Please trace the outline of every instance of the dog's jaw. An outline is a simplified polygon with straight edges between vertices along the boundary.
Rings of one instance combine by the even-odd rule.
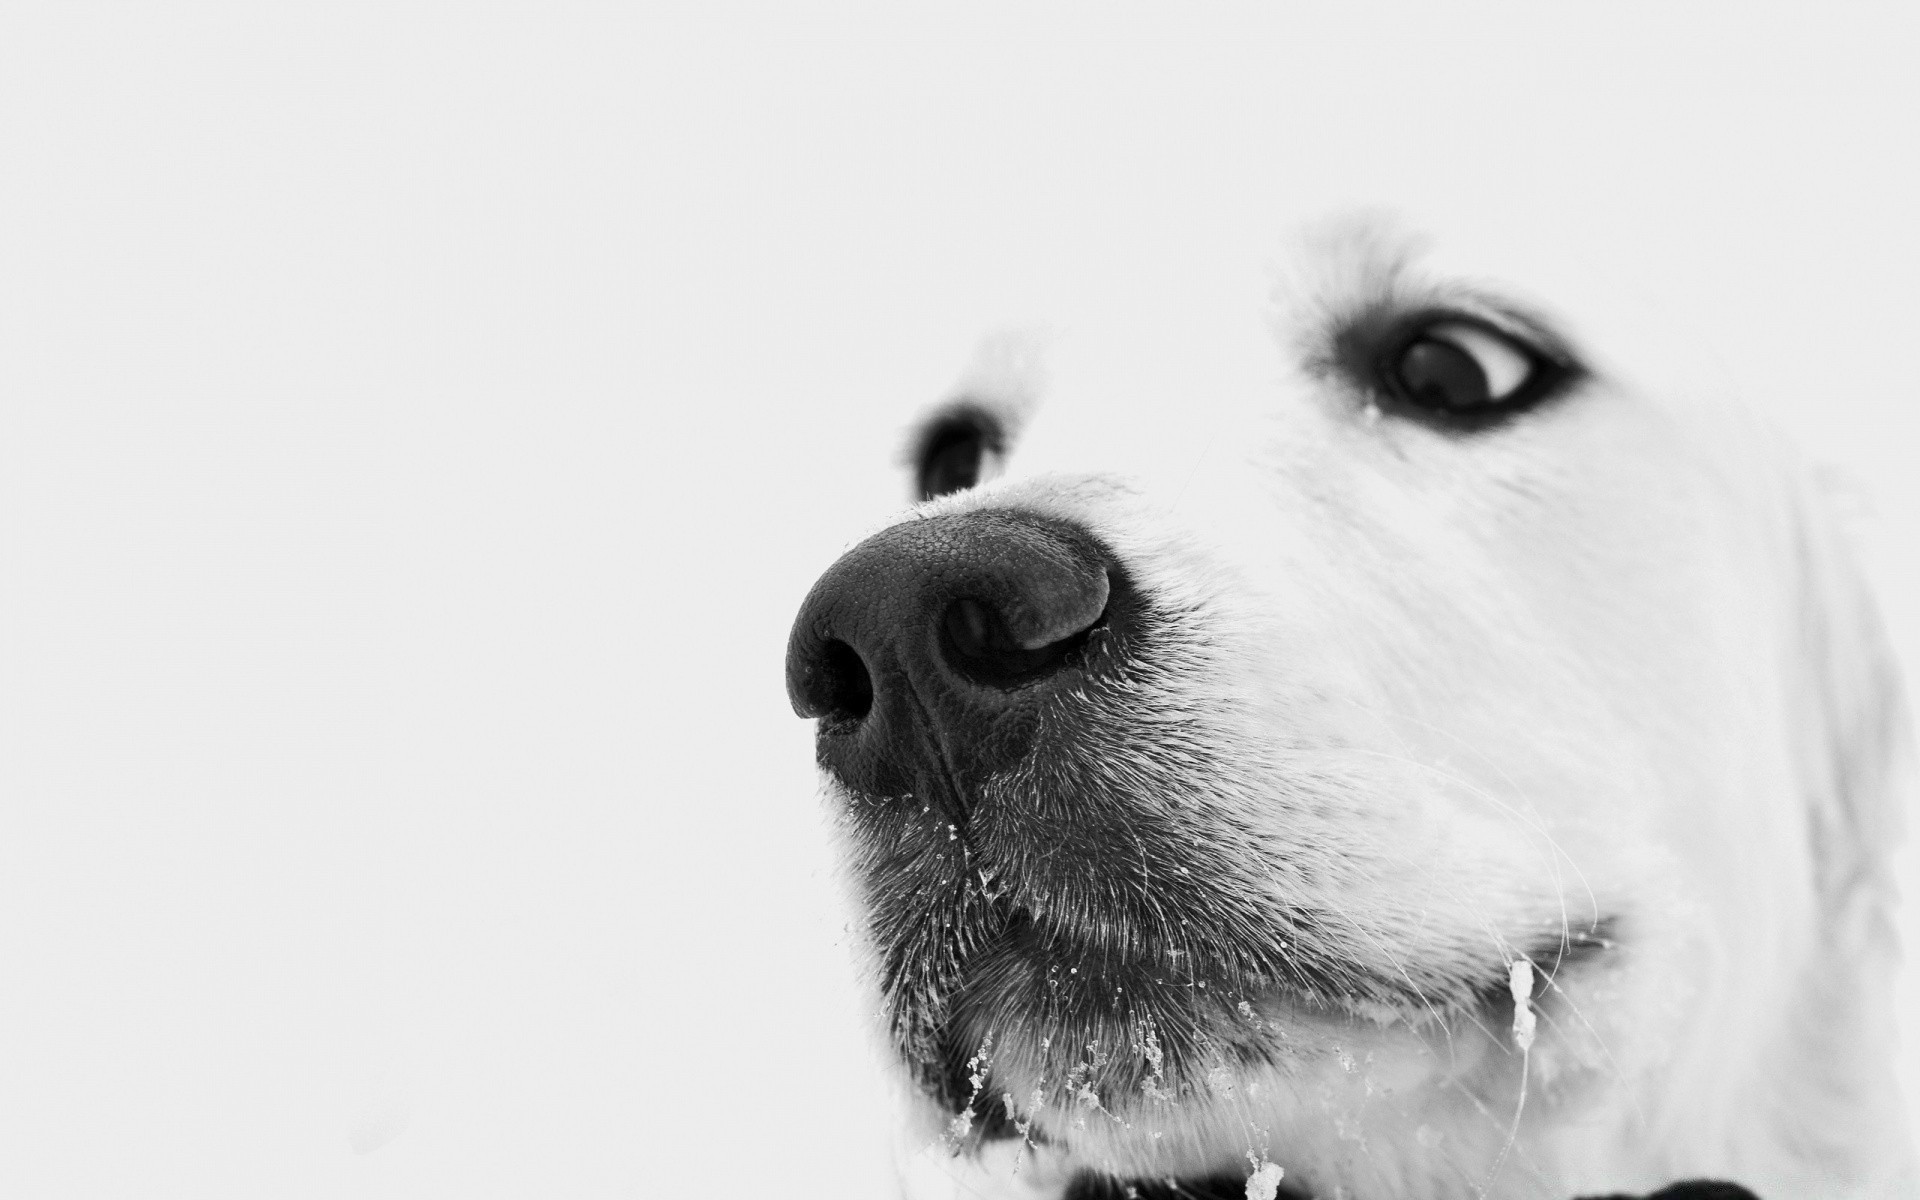
[[[1068,1073],[1061,1088],[1035,1087],[1026,1110],[1013,1092],[978,1097],[957,1117],[944,1107],[927,1107],[918,1137],[967,1179],[1001,1167],[1010,1179],[1022,1163],[1030,1179],[1064,1179],[1087,1172],[1123,1180],[1208,1179],[1249,1174],[1263,1163],[1283,1164],[1289,1195],[1572,1196],[1583,1178],[1620,1178],[1630,1148],[1605,1124],[1587,1124],[1576,1137],[1558,1141],[1555,1130],[1608,1083],[1604,1052],[1587,1037],[1520,1050],[1511,1037],[1510,1012],[1460,1013],[1444,1025],[1333,1019],[1281,1003],[1268,1003],[1246,1019],[1279,1046],[1262,1065],[1215,1066],[1192,1085],[1151,1076],[1132,1094],[1102,1093],[1093,1070]],[[1531,1076],[1535,1093],[1523,1097],[1522,1079]],[[1554,1021],[1566,1020],[1566,1006],[1555,1006]],[[982,1060],[1001,1049],[987,1044]]]
[[[1129,930],[1125,942],[1080,942],[1070,921],[1046,935],[1035,928],[1035,911],[1075,902],[1074,881],[1009,870],[1005,856],[982,853],[978,836],[933,810],[837,794],[862,907],[871,917],[869,945],[886,997],[892,1043],[928,1107],[923,1134],[965,1157],[1010,1139],[1059,1170],[1091,1170],[1120,1177],[1209,1176],[1269,1160],[1284,1161],[1293,1180],[1326,1193],[1419,1178],[1428,1195],[1500,1194],[1489,1169],[1525,1190],[1566,1176],[1534,1138],[1511,1164],[1507,1147],[1547,1111],[1564,1115],[1590,1087],[1610,1081],[1605,1041],[1581,1010],[1580,998],[1610,976],[1618,932],[1611,921],[1543,929],[1515,952],[1540,967],[1527,1001],[1545,1029],[1526,1050],[1516,1043],[1506,964],[1491,955],[1477,979],[1414,963],[1397,978],[1330,957],[1340,943],[1285,916],[1285,907],[1235,909],[1218,927],[1146,929],[1136,913],[1109,912],[1105,922]],[[1203,887],[1220,882],[1217,863],[1175,857],[1171,869],[1193,894],[1172,911],[1219,915]],[[928,828],[890,832],[887,847],[915,846],[920,868],[873,871],[875,820],[904,820]],[[1262,961],[1250,930],[1277,941],[1323,939],[1305,970],[1281,954]],[[1528,1071],[1554,1089],[1521,1103]],[[930,931],[952,932],[950,941],[923,940]],[[1151,833],[1131,848],[1160,847]]]

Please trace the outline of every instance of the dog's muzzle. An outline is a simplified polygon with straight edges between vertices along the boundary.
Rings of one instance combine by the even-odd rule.
[[[819,579],[804,602],[790,636],[786,664],[788,696],[799,716],[820,718],[819,763],[855,793],[876,797],[921,797],[962,818],[978,781],[1032,752],[1035,729],[1049,698],[1081,681],[1087,644],[1111,625],[1110,603],[1119,580],[1110,556],[1085,531],[1068,523],[1019,512],[990,510],[905,521],[873,536],[849,551]]]

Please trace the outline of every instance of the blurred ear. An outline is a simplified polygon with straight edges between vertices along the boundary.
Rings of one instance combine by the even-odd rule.
[[[1875,606],[1824,498],[1810,484],[1795,513],[1802,699],[1796,758],[1809,807],[1817,886],[1830,937],[1844,937],[1846,948],[1877,959],[1895,952],[1892,918],[1897,900],[1891,859],[1904,828],[1913,777],[1911,727],[1898,668]]]
[[[1902,835],[1914,777],[1910,721],[1896,663],[1873,602],[1825,497],[1810,481],[1796,499],[1792,516],[1794,594],[1792,730],[1800,790],[1806,800],[1818,904],[1816,946],[1794,1015],[1804,1055],[1795,1065],[1802,1154],[1830,1163],[1843,1179],[1869,1164],[1905,1160],[1906,1121],[1892,1066],[1897,1033],[1892,1002],[1899,956],[1894,852]]]

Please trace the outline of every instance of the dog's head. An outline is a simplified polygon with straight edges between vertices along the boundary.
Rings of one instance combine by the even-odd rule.
[[[1026,1161],[1028,1183],[1086,1171],[1118,1179],[1274,1178],[1311,1195],[1570,1195],[1711,1173],[1782,1187],[1868,1175],[1898,1161],[1898,1111],[1872,1043],[1885,1033],[1885,851],[1899,715],[1869,612],[1788,459],[1756,425],[1721,404],[1645,389],[1549,312],[1506,290],[1438,273],[1404,240],[1353,224],[1305,241],[1267,330],[1159,327],[1078,350],[1071,338],[990,343],[958,392],[917,425],[909,454],[918,504],[830,567],[804,603],[790,641],[787,684],[797,710],[818,720],[818,759],[839,820],[892,1046],[961,1162]]]

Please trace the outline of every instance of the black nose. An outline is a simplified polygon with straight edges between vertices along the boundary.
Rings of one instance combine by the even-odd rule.
[[[883,531],[850,550],[819,579],[803,604],[790,636],[786,667],[789,698],[800,716],[821,718],[820,761],[851,787],[869,795],[946,794],[1028,753],[1036,711],[1047,697],[1081,676],[1090,640],[1104,627],[1117,575],[1109,557],[1088,533],[1068,523],[1017,512],[992,510],[911,520]]]

